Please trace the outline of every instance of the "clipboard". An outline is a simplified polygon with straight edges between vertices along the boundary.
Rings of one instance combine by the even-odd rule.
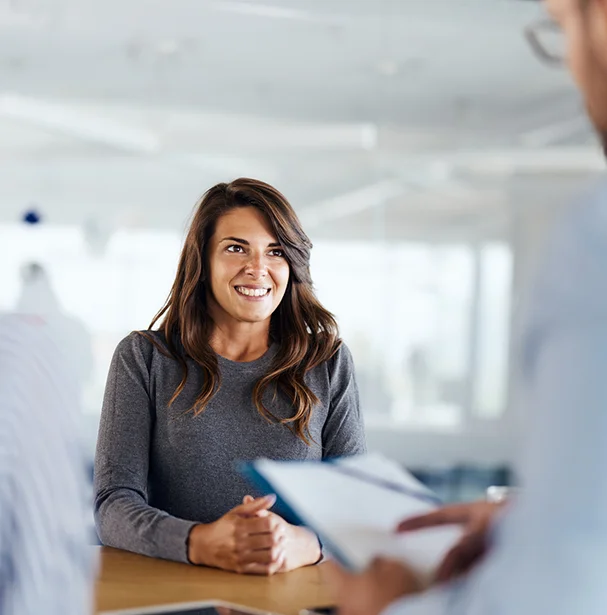
[[[373,558],[380,555],[400,559],[413,566],[421,576],[432,574],[444,556],[461,534],[461,530],[452,526],[423,530],[403,536],[395,533],[396,525],[404,518],[431,511],[440,505],[440,500],[408,472],[389,460],[377,455],[364,455],[357,457],[318,462],[314,461],[275,461],[263,459],[240,465],[240,472],[263,494],[275,493],[277,497],[276,511],[290,523],[306,526],[317,534],[325,550],[345,568],[355,571],[364,569]]]

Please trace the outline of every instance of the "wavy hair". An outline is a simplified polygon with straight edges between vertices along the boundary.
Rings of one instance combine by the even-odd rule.
[[[268,372],[254,386],[253,401],[260,414],[269,422],[284,424],[308,445],[311,441],[309,427],[312,411],[319,400],[306,383],[305,376],[309,371],[332,358],[342,343],[334,316],[322,306],[314,292],[309,266],[312,243],[303,230],[296,214],[286,198],[274,187],[255,179],[241,178],[228,183],[221,183],[209,189],[198,202],[181,254],[175,279],[166,302],[150,323],[150,330],[157,325],[166,338],[166,350],[160,347],[154,337],[145,332],[141,333],[166,354],[179,362],[184,375],[169,403],[173,404],[182,392],[188,377],[187,357],[193,359],[201,368],[204,376],[202,388],[191,410],[195,416],[202,413],[221,385],[217,358],[209,342],[213,326],[207,304],[207,295],[210,291],[208,246],[219,218],[233,209],[253,206],[266,216],[283,250],[290,269],[289,281],[283,299],[271,317],[270,339],[279,346]],[[263,396],[268,389],[275,395],[279,389],[289,398],[294,410],[293,417],[277,418],[263,402]]]

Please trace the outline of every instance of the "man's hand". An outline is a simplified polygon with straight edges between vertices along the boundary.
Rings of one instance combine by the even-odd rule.
[[[334,600],[339,610],[340,615],[379,615],[391,603],[401,597],[419,592],[422,588],[419,580],[410,568],[401,563],[386,559],[375,559],[367,570],[360,574],[352,574],[345,571],[333,562],[328,562],[321,567],[332,591]]]
[[[487,551],[489,531],[496,515],[504,503],[490,503],[483,501],[449,506],[424,515],[405,520],[398,527],[398,532],[404,532],[445,525],[459,524],[463,526],[464,533],[461,539],[447,554],[438,569],[435,581],[439,583],[447,582],[468,572],[480,561]]]

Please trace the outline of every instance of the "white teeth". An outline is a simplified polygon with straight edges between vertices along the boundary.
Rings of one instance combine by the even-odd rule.
[[[265,296],[269,291],[269,289],[251,289],[244,287],[236,287],[236,290],[240,293],[247,296],[253,296],[258,297]]]

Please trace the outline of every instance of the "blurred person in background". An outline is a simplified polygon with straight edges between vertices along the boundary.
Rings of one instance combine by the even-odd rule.
[[[480,503],[451,507],[401,524],[401,531],[449,523],[463,523],[465,536],[442,564],[436,588],[414,597],[422,589],[412,570],[394,561],[378,560],[361,575],[351,575],[333,567],[330,577],[342,615],[471,615],[604,614],[607,610],[607,483],[604,476],[607,465],[607,192],[604,183],[569,211],[552,236],[534,287],[524,329],[520,365],[524,378],[526,408],[531,425],[521,476],[523,490],[501,515],[499,505]],[[607,0],[546,0],[550,17],[528,29],[528,38],[541,58],[552,64],[567,63],[585,99],[587,109],[607,154]],[[543,44],[544,36],[561,32],[567,58]]]
[[[78,386],[64,351],[56,342],[53,332],[40,317],[28,315],[2,315],[0,319],[0,614],[5,615],[82,615],[92,611],[93,561],[89,544],[91,526],[90,491],[79,428]]]
[[[294,526],[269,510],[275,502],[272,497],[252,499],[245,480],[236,471],[236,461],[266,457],[274,459],[321,459],[365,452],[365,440],[352,359],[348,348],[340,342],[336,321],[314,295],[309,268],[311,244],[286,198],[273,187],[258,180],[242,179],[214,186],[201,198],[189,230],[169,299],[146,331],[132,333],[119,344],[111,364],[101,419],[95,467],[96,521],[102,543],[146,555],[247,573],[268,575],[319,562],[323,554],[317,537],[305,528]],[[364,288],[352,288],[352,301]]]
[[[60,346],[65,350],[65,356],[69,363],[69,368],[76,378],[79,389],[79,402],[84,401],[82,392],[92,374],[94,365],[91,337],[82,321],[65,311],[58,298],[47,271],[40,263],[30,262],[25,265],[21,272],[22,284],[15,311],[21,314],[38,316],[44,321]]]

